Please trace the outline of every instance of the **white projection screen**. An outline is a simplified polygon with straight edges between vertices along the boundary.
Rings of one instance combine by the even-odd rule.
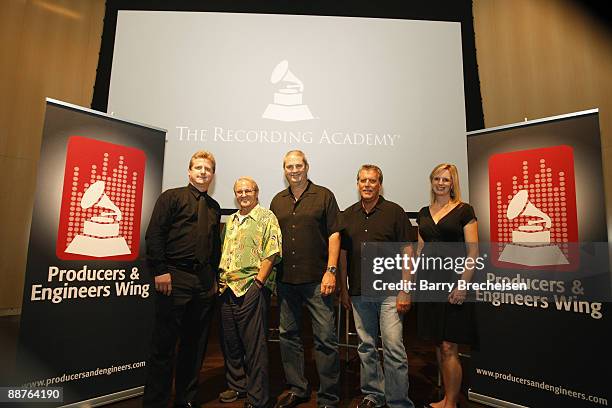
[[[379,165],[384,172],[383,195],[409,211],[416,211],[429,201],[428,177],[433,166],[442,162],[456,163],[460,171],[463,193],[467,195],[467,166],[465,113],[460,24],[455,22],[312,16],[150,11],[120,11],[118,17],[107,111],[118,116],[168,129],[163,180],[163,189],[186,185],[188,159],[198,149],[210,150],[217,159],[216,177],[210,192],[225,209],[236,208],[232,187],[236,178],[246,175],[253,177],[260,185],[260,202],[266,207],[274,195],[287,186],[282,169],[283,155],[291,149],[302,149],[310,162],[309,179],[334,191],[341,210],[357,201],[356,174],[360,165],[367,163]]]

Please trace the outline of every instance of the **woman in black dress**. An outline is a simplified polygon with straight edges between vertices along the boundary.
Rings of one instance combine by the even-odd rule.
[[[456,408],[462,379],[462,370],[458,354],[458,344],[476,345],[476,333],[473,314],[473,303],[465,303],[466,291],[457,289],[456,282],[460,279],[470,282],[474,270],[466,268],[461,275],[452,270],[419,270],[417,278],[431,282],[441,282],[455,283],[454,288],[450,293],[442,291],[421,293],[420,297],[422,301],[417,305],[418,327],[418,335],[424,339],[433,340],[436,344],[436,351],[444,388],[444,399],[425,406],[432,408]],[[436,166],[430,174],[431,190],[430,205],[422,208],[419,212],[417,220],[419,227],[419,252],[425,256],[454,257],[470,257],[475,259],[478,255],[478,240],[477,223],[473,208],[469,204],[461,202],[461,195],[457,168],[453,165],[444,163]],[[455,244],[440,244],[444,242],[449,243],[463,242],[466,246]]]

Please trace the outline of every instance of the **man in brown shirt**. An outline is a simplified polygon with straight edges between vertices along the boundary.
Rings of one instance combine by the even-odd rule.
[[[289,188],[278,193],[271,202],[271,209],[278,219],[283,237],[283,259],[278,276],[278,294],[280,306],[280,342],[281,356],[289,391],[277,403],[276,408],[291,408],[309,400],[310,388],[304,373],[304,359],[301,335],[302,306],[306,306],[311,316],[315,346],[314,354],[320,381],[320,386],[317,395],[317,406],[322,407],[337,407],[339,400],[339,358],[332,295],[335,291],[337,262],[340,248],[339,221],[339,209],[333,193],[327,189],[311,182],[307,176],[309,167],[304,153],[294,149],[285,155],[283,166]]]

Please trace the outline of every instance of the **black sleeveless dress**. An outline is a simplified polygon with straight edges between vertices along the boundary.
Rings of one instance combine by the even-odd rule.
[[[477,346],[477,332],[475,323],[473,299],[468,298],[462,305],[450,304],[447,299],[449,293],[437,293],[437,297],[430,292],[417,296],[417,332],[419,337],[437,342],[446,341]],[[473,208],[468,203],[460,203],[435,224],[428,206],[421,208],[416,219],[419,226],[419,233],[425,244],[422,253],[429,256],[452,257],[466,255],[465,246],[455,244],[465,242],[463,227],[476,218]],[[424,279],[430,282],[456,282],[461,276],[453,271],[441,270],[418,270],[417,275],[417,282]],[[442,243],[451,243],[446,246]]]

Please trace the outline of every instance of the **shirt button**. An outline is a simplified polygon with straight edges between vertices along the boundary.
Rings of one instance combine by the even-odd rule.
[[[368,232],[368,230],[366,229],[363,231]]]

